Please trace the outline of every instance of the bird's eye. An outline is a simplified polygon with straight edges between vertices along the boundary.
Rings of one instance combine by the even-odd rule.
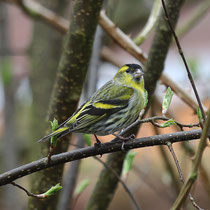
[[[128,69],[127,68],[126,73],[129,73],[131,71]]]

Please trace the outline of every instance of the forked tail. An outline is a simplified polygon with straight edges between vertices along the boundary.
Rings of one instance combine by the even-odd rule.
[[[38,139],[38,143],[44,142],[50,139],[50,137],[57,136],[57,138],[60,138],[68,133],[69,133],[69,127],[61,127],[59,128],[53,132],[46,136],[45,136],[39,140]]]

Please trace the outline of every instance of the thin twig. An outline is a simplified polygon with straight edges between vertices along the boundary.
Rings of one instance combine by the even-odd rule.
[[[132,128],[143,123],[151,123],[156,126],[162,128],[158,123],[156,123],[154,122],[158,120],[167,121],[171,119],[163,116],[155,116],[153,117],[147,118],[139,120],[136,121],[126,128],[123,132],[124,133],[131,129]],[[190,128],[195,127],[199,127],[199,123],[193,124],[183,124],[179,122],[175,121],[174,122],[180,127],[188,127]]]
[[[210,123],[210,110],[209,110],[207,118],[205,122],[202,134],[201,139],[198,146],[197,153],[196,151],[195,157],[192,164],[192,169],[189,177],[182,188],[178,196],[171,209],[173,210],[180,209],[180,208],[182,204],[185,200],[187,195],[190,191],[193,184],[197,178],[198,169],[200,165],[203,153],[207,143],[206,141],[209,133]]]
[[[22,190],[29,196],[36,197],[34,198],[43,199],[47,197],[47,196],[43,194],[37,194],[37,195],[30,192],[23,187],[19,185],[13,181],[10,183],[10,184]]]
[[[132,193],[129,189],[125,183],[116,172],[115,170],[110,167],[108,166],[110,165],[108,165],[99,158],[97,157],[92,157],[101,163],[102,164],[104,164],[102,165],[114,174],[114,175],[122,185],[125,190],[129,196],[133,203],[136,209],[140,209],[139,205],[136,200]]]
[[[171,153],[175,163],[176,167],[178,171],[178,173],[180,177],[181,182],[184,184],[185,181],[184,178],[182,171],[177,158],[174,149],[173,151],[172,143],[170,142],[168,142],[167,145],[169,149],[169,150]],[[191,194],[190,192],[189,194],[189,198],[192,203],[193,206],[200,210],[201,210],[203,209],[199,207],[198,204],[197,205],[192,195]]]
[[[173,186],[175,188],[176,194],[177,196],[181,188],[181,184],[176,174],[176,172],[172,164],[173,164],[170,160],[167,153],[166,152],[165,148],[162,146],[159,147],[160,153],[164,161],[165,165],[166,168],[171,177]],[[155,112],[155,108],[160,108],[161,111],[161,105],[157,99],[158,98],[154,98],[152,103],[151,106],[151,112],[152,116],[155,116],[156,114]],[[154,131],[156,135],[159,134],[160,134],[159,129],[155,126],[153,126]]]
[[[167,145],[169,149],[169,150],[171,153],[175,163],[177,169],[180,177],[181,182],[184,184],[184,177],[181,170],[178,160],[172,146],[172,143],[170,142],[168,142]]]
[[[137,58],[140,62],[145,63],[146,59],[146,57],[143,53],[141,49],[131,40],[129,36],[128,36],[119,28],[107,17],[104,11],[103,10],[100,14],[99,21],[100,26],[117,42],[120,46],[132,55]]]
[[[189,68],[186,60],[182,49],[177,36],[176,35],[176,34],[170,21],[169,17],[165,4],[164,0],[160,0],[162,1],[163,8],[165,13],[166,19],[173,34],[175,41],[177,45],[178,50],[183,61],[186,69],[187,71],[188,77],[192,86],[194,92],[198,103],[202,114],[203,121],[205,121],[205,114],[200,98],[195,85],[191,72]]]

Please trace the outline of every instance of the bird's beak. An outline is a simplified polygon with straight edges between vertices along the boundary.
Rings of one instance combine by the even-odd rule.
[[[134,73],[134,78],[136,79],[140,79],[144,74],[140,69],[136,69],[136,71]]]

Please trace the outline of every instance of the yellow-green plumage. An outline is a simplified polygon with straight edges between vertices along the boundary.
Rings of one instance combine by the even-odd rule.
[[[39,142],[47,139],[52,136],[57,136],[58,138],[71,132],[88,133],[97,135],[101,136],[111,134],[122,129],[127,127],[137,119],[141,110],[143,109],[144,105],[144,91],[145,93],[144,84],[143,73],[140,65],[136,64],[127,64],[122,66],[112,80],[106,83],[106,84],[93,94],[93,96],[85,103],[67,120],[59,126],[57,130],[39,140]]]

